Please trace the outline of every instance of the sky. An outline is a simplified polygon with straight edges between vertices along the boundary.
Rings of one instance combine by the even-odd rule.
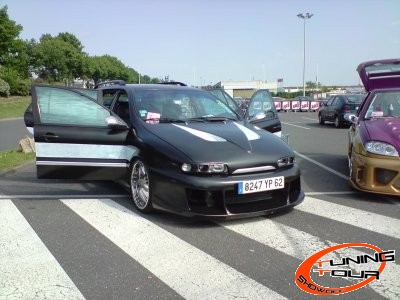
[[[303,67],[305,67],[305,81],[319,82],[323,85],[356,85],[361,83],[355,68],[363,61],[400,57],[400,0],[114,0],[110,1],[96,0],[0,0],[0,7],[7,6],[9,18],[24,27],[19,37],[25,40],[34,39],[38,41],[43,34],[57,35],[62,32],[74,34],[82,43],[85,52],[92,56],[111,55],[142,74],[150,77],[184,82],[190,85],[212,85],[221,81],[236,80],[240,81],[259,80],[275,83],[279,77],[283,80],[283,86],[303,86]],[[301,13],[309,13],[314,15],[307,21],[296,16]]]

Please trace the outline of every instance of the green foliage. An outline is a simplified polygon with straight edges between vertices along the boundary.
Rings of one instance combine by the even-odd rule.
[[[0,151],[0,170],[6,170],[17,166],[35,159],[35,153],[24,153],[20,151],[18,151],[14,149],[15,150]]]
[[[31,82],[31,80],[27,78],[25,79],[20,77],[19,73],[14,69],[6,68],[1,68],[0,71],[0,78],[1,78],[9,84],[9,91],[11,95],[26,96],[30,94]]]
[[[8,83],[2,79],[0,77],[0,96],[5,97],[9,97],[10,95],[10,87]]]
[[[0,63],[3,64],[7,59],[9,55],[15,53],[14,48],[15,50],[15,43],[19,35],[23,28],[21,25],[18,25],[13,21],[9,19],[7,11],[8,9],[6,5],[0,9]]]
[[[31,98],[28,96],[21,97],[19,96],[12,96],[14,97],[4,98],[0,98],[0,119],[23,117],[25,111],[31,102]]]
[[[72,45],[60,38],[50,38],[46,35],[41,37],[41,42],[34,47],[32,51],[33,61],[33,69],[38,76],[50,82],[69,80],[76,78],[81,74],[83,59],[83,54],[81,53]]]

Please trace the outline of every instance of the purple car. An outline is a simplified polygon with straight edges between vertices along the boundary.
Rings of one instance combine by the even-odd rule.
[[[351,185],[355,188],[363,191],[391,195],[400,195],[400,160],[399,156],[400,150],[400,58],[364,62],[359,65],[357,70],[368,94],[355,115],[351,113],[345,117],[352,122],[349,132],[348,160],[349,164],[349,177]]]

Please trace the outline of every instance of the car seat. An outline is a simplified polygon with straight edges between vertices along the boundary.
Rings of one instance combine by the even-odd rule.
[[[129,105],[129,103],[127,102],[119,102],[117,105],[116,114],[129,125],[130,123]]]

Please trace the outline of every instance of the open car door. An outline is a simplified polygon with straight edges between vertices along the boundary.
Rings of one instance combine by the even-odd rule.
[[[42,178],[79,179],[93,179],[110,180],[122,178],[126,174],[129,161],[127,160],[126,138],[129,128],[126,123],[112,113],[105,107],[99,104],[86,94],[72,88],[52,86],[37,85],[32,87],[32,102],[25,114],[25,123],[27,128],[32,127],[35,142],[37,177]]]
[[[262,89],[254,93],[249,102],[245,117],[249,122],[258,127],[268,131],[280,137],[281,137],[281,124],[273,99],[270,94],[268,90]]]

